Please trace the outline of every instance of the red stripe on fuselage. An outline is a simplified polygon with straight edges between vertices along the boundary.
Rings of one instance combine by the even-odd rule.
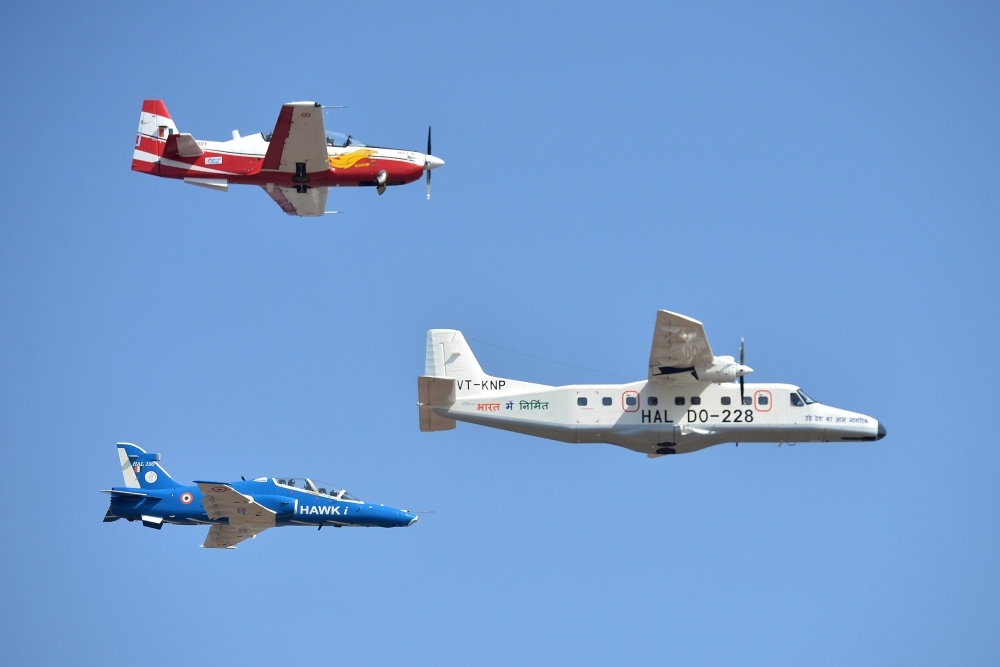
[[[262,170],[267,158],[225,153],[208,152],[196,158],[176,156],[164,159],[170,164],[133,161],[133,170],[156,174],[155,167],[159,166],[158,176],[175,179],[192,178],[214,178],[227,179],[230,183],[265,186],[268,182],[280,187],[295,187],[292,173]],[[310,187],[347,187],[374,182],[379,172],[384,170],[387,174],[387,180],[390,184],[409,183],[419,179],[423,171],[422,167],[413,163],[384,159],[369,159],[360,166],[321,172],[310,172]],[[138,148],[156,156],[157,150],[154,140],[143,137]],[[206,164],[206,159],[222,157],[222,164]],[[205,167],[208,171],[192,167]]]

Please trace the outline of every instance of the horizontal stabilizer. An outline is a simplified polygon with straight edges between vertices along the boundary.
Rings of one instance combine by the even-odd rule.
[[[457,422],[452,419],[438,415],[432,408],[425,406],[419,406],[419,424],[421,432],[431,432],[449,430],[455,429]]]
[[[115,489],[110,490],[101,490],[101,492],[110,494],[112,497],[133,498],[143,498],[148,497],[148,494],[139,492],[126,491]]]
[[[195,158],[204,154],[203,150],[197,143],[193,136],[187,133],[169,135],[164,146],[163,157],[176,157]]]
[[[421,376],[418,380],[419,423],[421,432],[428,432],[450,430],[456,428],[456,421],[439,415],[429,406],[449,406],[456,401],[456,380],[452,378]]]
[[[418,378],[418,402],[422,405],[450,405],[456,401],[456,380],[453,378],[446,378],[422,376]]]
[[[185,183],[197,186],[204,187],[218,191],[224,192],[228,192],[228,181],[224,179],[215,179],[193,178],[187,177],[183,179]]]

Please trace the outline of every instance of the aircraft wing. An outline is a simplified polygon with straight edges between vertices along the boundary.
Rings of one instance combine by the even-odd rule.
[[[678,382],[684,380],[696,380],[692,373],[695,366],[712,365],[714,357],[703,326],[701,322],[673,312],[660,310],[657,315],[649,364],[649,380]]]
[[[262,165],[262,171],[272,170],[287,173],[296,173],[296,163],[304,163],[306,172],[328,171],[329,167],[327,146],[322,107],[314,102],[294,102],[283,105],[270,140]]]
[[[253,538],[267,528],[261,528],[257,529],[248,527],[228,526],[219,524],[211,526],[205,541],[202,546],[204,548],[235,548],[235,545],[247,539]]]
[[[329,189],[328,187],[311,187],[304,193],[297,192],[295,188],[279,187],[275,186],[269,192],[265,186],[264,188],[268,194],[286,214],[294,216],[317,217],[324,216]]]
[[[196,482],[203,495],[201,501],[209,518],[213,520],[224,518],[228,519],[230,528],[243,528],[254,529],[258,532],[276,525],[276,513],[269,509],[255,502],[252,497],[239,493],[227,484],[212,482]]]

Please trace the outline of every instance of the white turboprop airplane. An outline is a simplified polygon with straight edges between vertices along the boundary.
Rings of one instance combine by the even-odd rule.
[[[661,309],[657,314],[647,379],[625,384],[576,385],[556,387],[493,377],[483,372],[460,330],[430,329],[427,335],[425,375],[418,379],[418,400],[421,431],[451,430],[461,421],[572,443],[609,443],[643,453],[651,457],[695,451],[727,442],[776,442],[780,443],[874,441],[885,437],[886,429],[875,418],[818,403],[793,384],[744,384],[743,377],[753,371],[741,363],[730,356],[713,356],[702,322]]]

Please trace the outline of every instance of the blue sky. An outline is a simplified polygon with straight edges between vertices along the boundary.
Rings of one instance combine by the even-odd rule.
[[[1000,206],[1000,10],[991,3],[626,4],[456,3],[281,6],[252,3],[22,4],[6,8],[0,79],[5,213],[0,219],[0,501],[0,663],[48,665],[142,661],[149,665],[309,662],[428,665],[507,664],[990,665],[1000,661],[1000,506],[995,367]],[[610,445],[573,446],[465,425],[446,433],[420,434],[415,403],[426,328],[459,328],[472,339],[630,378],[644,377],[656,308],[702,319],[717,354],[734,354],[744,336],[754,380],[795,382],[824,402],[878,417],[890,435],[876,444],[724,447],[654,461]],[[328,116],[328,126],[372,143],[420,150],[433,123],[435,153],[445,160],[428,203],[421,186],[334,192],[330,206],[347,214],[316,220],[288,219],[259,189],[237,186],[226,195],[133,173],[128,168],[142,98],[163,98],[181,130],[209,140],[273,128],[281,102],[303,99],[350,106]],[[230,553],[201,550],[204,529],[101,523],[108,499],[97,490],[119,483],[113,444],[121,439],[162,453],[165,467],[180,480],[287,474],[329,478],[369,501],[436,510],[409,530],[272,531]],[[484,369],[495,375],[547,383],[616,381],[612,376],[546,363],[472,342]]]

